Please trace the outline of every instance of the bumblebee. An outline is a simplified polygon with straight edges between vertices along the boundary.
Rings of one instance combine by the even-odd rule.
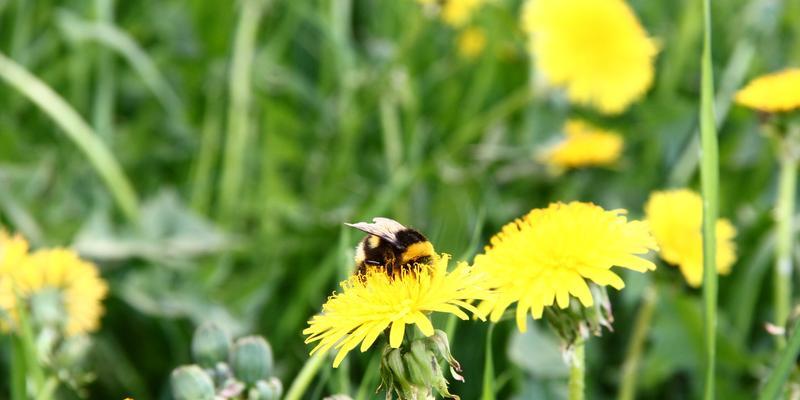
[[[416,230],[406,227],[398,222],[388,218],[378,217],[373,219],[373,223],[360,222],[346,225],[362,231],[368,234],[356,247],[355,261],[356,265],[356,274],[362,275],[366,273],[369,268],[381,268],[388,276],[394,276],[408,270],[416,264],[431,264],[436,256],[433,246],[425,236]]]

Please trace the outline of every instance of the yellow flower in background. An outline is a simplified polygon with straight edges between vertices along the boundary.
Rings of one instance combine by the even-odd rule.
[[[487,39],[483,29],[476,27],[470,27],[461,32],[458,39],[458,47],[460,55],[466,58],[471,59],[477,57],[485,48]]]
[[[11,283],[0,290],[0,307],[13,317],[15,312],[17,298],[31,301],[36,297],[48,296],[55,311],[49,314],[60,317],[65,316],[64,324],[65,334],[71,335],[95,331],[99,326],[99,321],[103,312],[102,301],[105,297],[108,289],[106,284],[93,264],[80,259],[74,251],[60,248],[37,251],[26,257],[22,263],[6,274],[4,279]]]
[[[442,20],[449,25],[455,27],[461,27],[471,20],[474,14],[483,4],[486,0],[445,0],[443,4],[442,3],[441,16]]]
[[[759,111],[772,113],[779,112],[786,112],[800,108],[800,68],[794,68],[762,76],[755,79],[749,83],[742,89],[738,91],[735,97],[736,102],[742,105]]]
[[[16,269],[25,259],[28,255],[29,245],[27,241],[20,235],[10,235],[5,231],[0,229],[0,276]]]
[[[434,334],[434,329],[428,315],[433,312],[451,313],[462,319],[468,319],[468,315],[462,310],[477,311],[468,301],[484,298],[486,292],[481,278],[465,263],[459,263],[453,271],[447,272],[449,256],[443,255],[430,266],[420,265],[415,269],[393,278],[378,270],[370,270],[364,275],[354,275],[340,284],[342,292],[332,294],[323,306],[322,313],[313,317],[302,334],[309,335],[305,343],[319,342],[311,352],[324,351],[334,348],[338,350],[333,365],[337,368],[348,352],[360,344],[360,351],[365,352],[383,331],[390,328],[389,343],[392,348],[398,348],[402,342],[407,324],[416,325],[422,334],[428,337]]]
[[[542,156],[542,161],[559,168],[574,168],[594,166],[605,166],[612,165],[618,161],[623,148],[623,138],[615,132],[599,129],[579,120],[570,120],[565,124],[564,129],[565,138],[561,141],[544,152]]]
[[[702,197],[696,193],[686,189],[659,191],[652,193],[645,207],[646,216],[660,249],[660,256],[667,262],[679,267],[688,284],[693,287],[698,287],[702,284],[703,276],[702,221]],[[718,219],[716,227],[717,253],[716,258],[718,274],[728,274],[736,258],[734,239],[736,231],[733,225],[726,219]]]
[[[528,0],[523,11],[522,24],[524,29],[530,36],[530,48],[538,68],[550,84],[566,88],[569,99],[574,102],[593,106],[605,113],[618,113],[623,111],[634,101],[643,96],[652,83],[654,75],[654,59],[658,51],[657,43],[649,37],[630,7],[623,0]]]
[[[28,256],[29,244],[22,236],[18,235],[11,236],[5,231],[0,228],[0,327],[5,328],[5,324],[1,317],[5,313],[14,308],[5,306],[15,304],[15,298],[10,274],[21,266]]]
[[[655,269],[653,262],[641,257],[658,247],[646,224],[640,221],[627,221],[625,209],[607,211],[592,203],[572,202],[567,204],[555,203],[544,209],[534,209],[525,216],[506,225],[491,240],[484,253],[476,256],[474,266],[479,273],[486,275],[489,287],[494,289],[493,297],[479,305],[482,316],[490,313],[491,321],[498,321],[509,306],[516,301],[516,320],[520,331],[526,331],[526,316],[529,309],[534,319],[541,318],[545,307],[556,304],[563,309],[570,305],[570,296],[575,296],[585,308],[595,303],[586,280],[602,286],[609,285],[617,289],[624,288],[624,281],[610,269],[616,266],[642,272]]]

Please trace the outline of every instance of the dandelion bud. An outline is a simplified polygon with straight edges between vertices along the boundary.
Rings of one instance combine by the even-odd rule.
[[[218,326],[212,323],[205,323],[196,330],[193,337],[191,346],[192,356],[195,361],[204,368],[213,368],[217,363],[227,361],[229,351],[230,341],[225,332]]]
[[[173,397],[177,400],[214,400],[215,392],[213,383],[210,377],[197,365],[189,365],[177,368],[172,372],[171,379],[171,384]]]
[[[382,385],[390,395],[395,392],[399,398],[431,398],[434,391],[445,398],[458,399],[458,397],[448,392],[447,381],[442,370],[439,366],[439,359],[452,359],[448,349],[440,352],[441,343],[437,344],[435,336],[419,339],[404,344],[401,348],[395,349],[387,348],[382,359],[381,368]],[[458,363],[453,359],[454,364]]]
[[[230,356],[230,363],[233,369],[234,375],[240,380],[249,386],[254,385],[257,381],[265,379],[272,375],[273,367],[273,360],[272,351],[265,339],[259,336],[251,336],[237,340]]]
[[[283,390],[281,382],[276,378],[272,378],[268,381],[262,380],[258,381],[248,394],[248,400],[279,400]]]

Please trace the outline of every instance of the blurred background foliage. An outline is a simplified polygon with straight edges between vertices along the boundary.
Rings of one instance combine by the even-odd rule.
[[[237,335],[250,333],[266,335],[275,349],[276,373],[287,385],[309,356],[300,331],[352,266],[352,250],[361,236],[341,224],[386,215],[426,233],[438,250],[468,261],[504,223],[550,201],[591,200],[608,209],[627,208],[637,219],[651,190],[697,185],[697,121],[701,19],[700,1],[630,1],[646,30],[660,42],[655,82],[647,97],[620,116],[608,117],[569,105],[560,93],[545,90],[530,62],[519,26],[520,1],[493,0],[482,7],[471,24],[487,34],[486,48],[472,59],[458,53],[458,31],[429,16],[412,0],[243,0],[235,2],[75,0],[0,0],[0,51],[47,84],[86,120],[127,176],[138,198],[138,217],[119,208],[97,168],[52,118],[8,84],[0,87],[0,222],[29,238],[34,245],[70,245],[99,264],[111,287],[102,328],[95,336],[93,359],[97,378],[89,390],[90,398],[169,398],[169,370],[189,360],[188,344],[195,326],[211,319]],[[720,133],[721,213],[738,227],[738,260],[731,275],[720,279],[719,398],[750,399],[769,368],[776,351],[763,327],[769,317],[775,164],[768,142],[758,134],[755,114],[731,105],[731,94],[753,75],[800,64],[800,0],[728,0],[714,3],[714,65]],[[702,384],[702,315],[699,291],[687,288],[676,269],[662,265],[655,274],[626,276],[628,291],[613,294],[616,329],[588,347],[588,398],[614,398],[637,309],[651,280],[658,294],[640,375],[639,393],[642,398],[698,398]],[[563,398],[566,372],[554,336],[542,327],[520,336],[509,323],[500,323],[493,336],[499,398]],[[565,119],[576,115],[623,133],[626,143],[622,162],[614,169],[579,170],[554,177],[533,156],[559,133]],[[350,356],[343,367],[332,371],[325,365],[307,399],[343,392],[371,397],[378,378],[368,370],[373,352]],[[452,349],[465,368],[466,383],[452,386],[465,399],[479,398],[487,326],[465,321],[459,324]]]

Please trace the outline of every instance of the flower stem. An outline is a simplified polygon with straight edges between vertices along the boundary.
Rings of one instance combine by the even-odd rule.
[[[706,365],[704,399],[709,400],[715,399],[715,388],[717,305],[716,238],[716,223],[718,215],[718,195],[719,184],[718,147],[715,123],[715,112],[713,99],[714,91],[711,52],[711,7],[710,0],[703,0],[704,34],[701,68],[700,126],[702,158],[701,161],[701,175],[703,206],[703,285],[705,353]]]
[[[785,351],[781,351],[781,356],[763,388],[758,398],[760,400],[771,400],[776,399],[782,394],[784,384],[790,372],[794,367],[795,360],[800,352],[800,320],[797,321],[792,329],[792,333]]]
[[[308,359],[289,388],[285,397],[284,400],[298,400],[302,398],[315,376],[326,359],[327,352],[318,352]]]
[[[581,339],[573,345],[573,350],[572,361],[570,367],[568,387],[568,400],[583,400],[585,397],[584,393],[585,365],[585,340]]]
[[[620,391],[618,395],[618,400],[631,400],[635,399],[636,387],[639,366],[645,341],[648,335],[648,331],[652,320],[656,303],[656,286],[652,284],[645,289],[642,303],[637,314],[633,332],[630,341],[625,360],[622,369],[622,378]]]
[[[791,252],[792,246],[792,220],[794,212],[795,196],[797,181],[797,159],[789,154],[780,158],[780,174],[776,208],[776,248],[774,278],[774,292],[775,324],[779,326],[785,326],[791,303],[792,286],[791,282],[792,268]],[[779,347],[784,347],[785,339],[780,335]]]
[[[484,369],[483,386],[481,400],[494,400],[496,391],[494,383],[495,382],[493,358],[492,344],[492,340],[495,323],[489,323],[487,328]]]

